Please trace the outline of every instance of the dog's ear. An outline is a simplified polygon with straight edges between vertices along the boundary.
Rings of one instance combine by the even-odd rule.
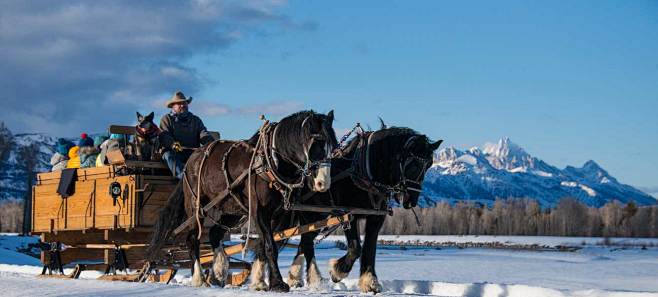
[[[329,119],[327,119],[329,123],[333,123],[334,117],[334,110],[332,110],[328,112],[327,117]]]
[[[439,147],[443,141],[444,140],[439,140],[435,142],[430,144],[430,148],[433,152],[434,151],[439,148]]]
[[[136,112],[137,117],[138,121],[138,122],[142,122],[144,118],[139,112]]]
[[[151,122],[153,121],[154,116],[154,112],[152,112],[148,114],[145,118],[146,121]]]

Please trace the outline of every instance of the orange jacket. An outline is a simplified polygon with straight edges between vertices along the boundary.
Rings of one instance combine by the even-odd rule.
[[[67,168],[80,168],[80,157],[78,153],[79,149],[79,146],[74,146],[69,150],[68,155],[69,159],[67,164]]]

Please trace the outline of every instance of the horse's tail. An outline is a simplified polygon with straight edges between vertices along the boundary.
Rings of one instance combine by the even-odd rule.
[[[146,253],[148,261],[157,261],[159,252],[167,241],[171,236],[174,229],[180,225],[186,218],[182,180],[180,180],[166,202],[165,207],[161,210],[158,218],[155,224],[150,244]]]

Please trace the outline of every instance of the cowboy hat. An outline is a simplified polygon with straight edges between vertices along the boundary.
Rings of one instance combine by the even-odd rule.
[[[173,104],[185,102],[188,104],[190,104],[191,103],[193,99],[192,97],[186,98],[182,92],[181,91],[177,91],[172,97],[172,98],[167,101],[166,104],[167,108],[171,108]]]

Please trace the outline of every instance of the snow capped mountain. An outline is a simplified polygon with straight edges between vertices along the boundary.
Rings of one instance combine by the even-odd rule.
[[[489,204],[499,198],[530,198],[537,199],[543,207],[555,206],[562,197],[573,197],[590,206],[601,206],[614,199],[624,203],[632,200],[641,205],[656,204],[656,199],[637,189],[620,183],[594,161],[589,161],[579,168],[568,166],[562,171],[527,153],[523,148],[506,138],[502,138],[496,143],[486,143],[482,149],[475,147],[463,151],[452,147],[440,150],[435,156],[434,165],[427,171],[420,202],[421,206],[432,206],[439,200],[455,201],[468,200]]]
[[[27,162],[26,158],[31,158],[34,162],[34,172],[40,172],[49,171],[51,167],[49,163],[51,157],[54,152],[55,138],[39,134],[18,134],[14,135],[0,122],[0,201],[10,199],[24,199],[26,193],[28,173],[26,166]]]

